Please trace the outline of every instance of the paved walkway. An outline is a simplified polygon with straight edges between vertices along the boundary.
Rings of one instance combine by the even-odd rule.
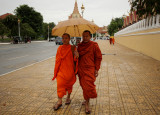
[[[156,115],[160,114],[160,62],[142,54],[134,51],[118,44],[115,44],[115,46],[110,46],[108,40],[102,40],[98,42],[103,54],[103,58],[101,68],[99,72],[99,76],[96,81],[96,86],[98,94],[98,99],[91,99],[91,106],[92,114],[97,115],[116,115],[114,114],[121,115],[133,115],[133,114],[137,115],[141,114],[146,115]],[[54,57],[44,61],[22,69],[0,77],[0,114],[10,115],[13,114],[27,114],[25,115],[34,114],[52,115],[56,114],[59,115],[63,114],[76,115],[84,115],[84,106],[81,105],[82,101],[83,101],[82,90],[79,84],[78,79],[74,87],[73,92],[71,98],[72,98],[72,102],[69,106],[63,105],[61,109],[56,112],[52,109],[53,105],[57,100],[56,87],[56,81],[51,81],[53,74],[54,66],[54,62],[55,58]]]

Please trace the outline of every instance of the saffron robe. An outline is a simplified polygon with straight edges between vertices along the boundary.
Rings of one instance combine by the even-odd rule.
[[[114,45],[115,39],[113,37],[112,40],[113,45]]]
[[[76,61],[76,59],[74,59],[73,54],[71,50],[71,45],[62,45],[61,47],[60,45],[57,51],[55,64],[54,75],[54,76],[52,80],[54,80],[56,77],[57,83],[57,93],[59,98],[62,98],[65,94],[66,96],[66,92],[70,93],[72,92],[72,88],[75,82],[76,82],[76,78],[74,70],[74,61]]]
[[[86,43],[84,42],[80,43],[78,46],[79,59],[78,64],[78,73],[80,84],[83,90],[83,95],[85,100],[88,100],[90,98],[95,98],[97,97],[96,88],[95,84],[94,83],[96,79],[95,74],[95,70],[97,70],[97,72],[100,68],[101,61],[102,59],[102,55],[99,47],[97,43],[92,41],[90,41]]]

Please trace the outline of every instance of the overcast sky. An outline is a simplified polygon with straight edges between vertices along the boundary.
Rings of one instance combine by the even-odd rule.
[[[41,13],[45,22],[55,22],[56,24],[60,21],[67,20],[69,15],[73,12],[73,11],[75,0],[0,0],[0,15],[7,13],[11,13],[14,14],[14,10],[20,5],[26,4],[31,7],[33,7],[36,11]],[[96,24],[101,27],[102,26],[106,26],[110,23],[111,19],[116,17],[120,17],[124,14],[129,14],[127,13],[130,9],[130,6],[128,2],[128,0],[77,0],[79,11],[81,14],[81,10],[80,8],[82,5],[83,2],[85,9],[84,14],[84,18],[91,21],[93,19]]]

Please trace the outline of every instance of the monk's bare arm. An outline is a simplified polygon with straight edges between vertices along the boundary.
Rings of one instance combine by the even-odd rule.
[[[74,53],[74,55],[76,59],[79,58],[79,54],[77,50],[75,50]]]
[[[101,51],[97,43],[95,45],[95,49],[94,53],[95,57],[95,75],[97,78],[98,74],[98,71],[100,68],[102,57]]]
[[[55,66],[56,66],[56,62],[58,62],[60,58],[60,52],[61,46],[59,46],[57,50],[55,62]]]
[[[60,63],[59,65],[60,59],[60,47],[58,47],[56,55],[55,64],[54,73],[54,77],[56,77],[58,70],[59,72],[59,67]]]

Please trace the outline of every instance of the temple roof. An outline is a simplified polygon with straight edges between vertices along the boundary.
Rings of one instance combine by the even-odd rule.
[[[0,19],[4,19],[9,15],[13,15],[11,13],[7,13],[2,15],[1,14]]]
[[[78,6],[77,1],[77,0],[75,2],[75,4],[73,12],[75,14],[79,14]]]
[[[69,16],[69,20],[71,18],[75,18],[80,17],[81,18],[82,17],[79,12],[78,7],[77,0],[75,0],[75,3],[73,13]],[[76,17],[74,17],[73,14],[75,15],[79,15]]]

